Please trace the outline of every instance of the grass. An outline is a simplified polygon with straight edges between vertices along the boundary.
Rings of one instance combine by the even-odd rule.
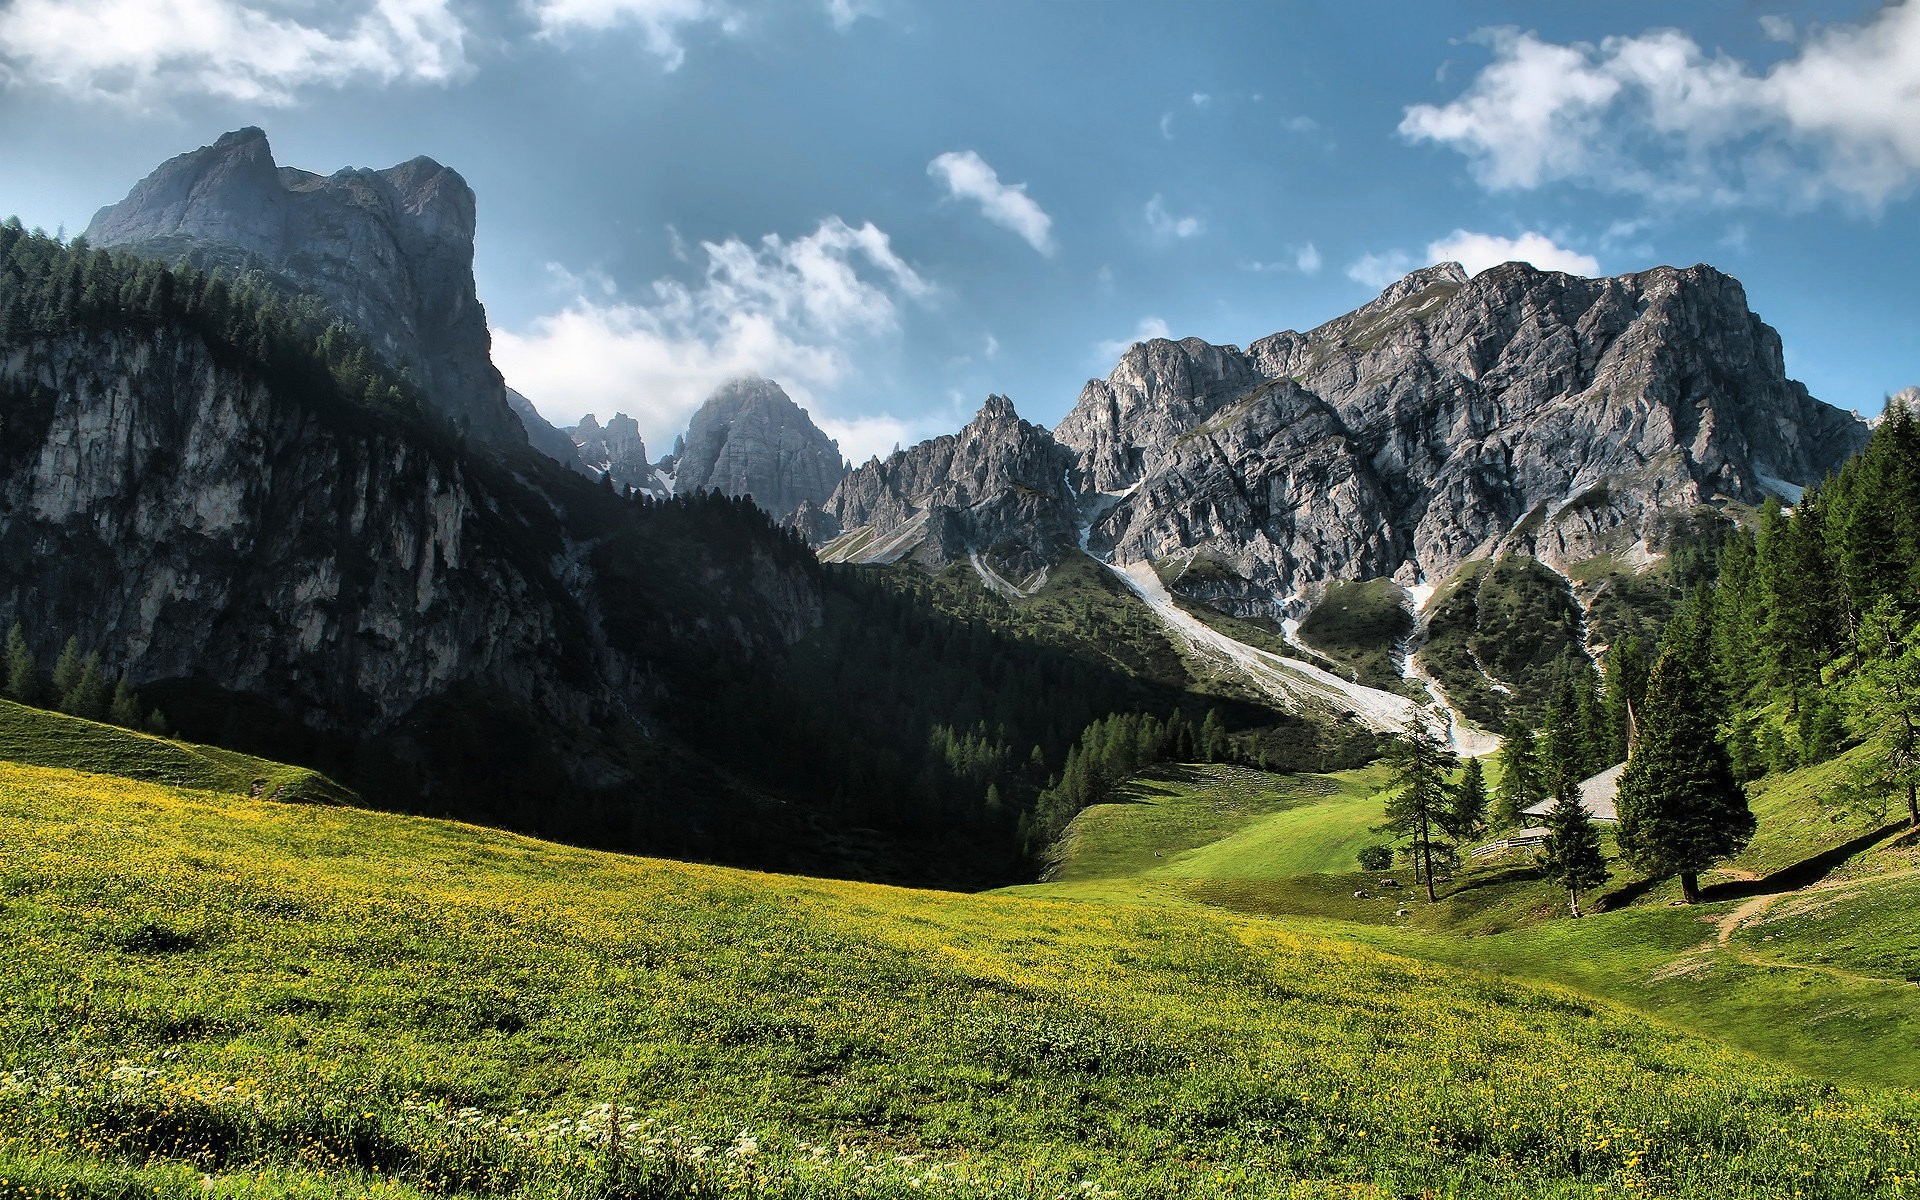
[[[171,740],[0,699],[0,761],[58,767],[194,789],[266,796],[291,802],[357,803],[357,795],[315,771],[257,758],[226,749]]]
[[[1301,623],[1300,638],[1340,664],[1348,676],[1365,685],[1389,691],[1399,691],[1408,687],[1395,658],[1395,648],[1406,641],[1414,621],[1403,601],[1401,589],[1391,580],[1382,578],[1361,583],[1330,582],[1325,597]]]
[[[1680,1196],[1902,1196],[1920,1132],[1920,1101],[1905,1093],[1832,1087],[1567,991],[1429,964],[1215,910],[933,893],[766,875],[581,851],[441,821],[333,807],[297,806],[31,766],[0,764],[0,1196],[38,1195],[1059,1196],[1577,1197],[1605,1191]],[[1112,864],[1140,853],[1109,841]]]
[[[1706,876],[1708,905],[1683,909],[1675,880],[1646,884],[1620,862],[1610,883],[1586,899],[1587,918],[1567,920],[1565,893],[1541,877],[1526,853],[1469,861],[1430,904],[1402,866],[1384,874],[1358,872],[1353,857],[1381,816],[1379,769],[1330,778],[1319,798],[1297,780],[1249,773],[1231,782],[1233,792],[1268,798],[1265,809],[1224,804],[1229,781],[1210,782],[1199,768],[1142,784],[1123,803],[1089,809],[1070,833],[1059,881],[1028,893],[1202,905],[1361,941],[1424,960],[1562,985],[1638,1008],[1659,1021],[1714,1037],[1818,1077],[1851,1083],[1920,1088],[1920,952],[1912,932],[1920,923],[1920,839],[1889,837],[1861,850],[1861,835],[1883,826],[1842,790],[1851,762],[1843,758],[1767,779],[1752,789],[1759,830],[1745,853]],[[1768,875],[1806,890],[1768,899],[1756,877]]]

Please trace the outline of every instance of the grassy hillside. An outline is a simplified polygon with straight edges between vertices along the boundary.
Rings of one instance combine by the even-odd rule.
[[[1825,1078],[1920,1088],[1920,963],[1912,930],[1920,927],[1920,842],[1902,837],[1840,787],[1851,765],[1845,758],[1762,781],[1752,795],[1760,830],[1745,853],[1706,876],[1708,904],[1681,910],[1675,881],[1645,882],[1623,863],[1587,906],[1613,909],[1575,921],[1566,918],[1565,893],[1540,877],[1527,852],[1469,862],[1430,905],[1402,867],[1384,874],[1359,872],[1353,857],[1359,847],[1385,837],[1371,831],[1382,815],[1380,768],[1321,779],[1179,768],[1133,785],[1119,803],[1090,809],[1070,829],[1052,882],[1020,891],[1030,894],[1204,905],[1357,940],[1434,962],[1559,983],[1617,1001]]]
[[[14,763],[65,768],[199,790],[258,795],[290,802],[355,803],[355,794],[315,771],[257,758],[217,747],[191,744],[0,700],[0,760]]]
[[[1920,1116],[1912,1094],[1831,1088],[1567,991],[1441,968],[1207,909],[973,897],[762,875],[574,850],[452,823],[333,807],[297,806],[23,765],[0,768],[0,1195],[1023,1196],[1566,1197],[1628,1192],[1680,1196],[1902,1196]]]
[[[1326,595],[1300,625],[1301,640],[1336,660],[1350,677],[1373,688],[1412,693],[1395,660],[1395,649],[1412,633],[1413,617],[1404,602],[1402,590],[1390,579],[1381,578],[1360,583],[1329,583]]]

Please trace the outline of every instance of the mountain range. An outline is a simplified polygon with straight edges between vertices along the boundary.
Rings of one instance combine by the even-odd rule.
[[[1344,746],[1343,713],[1383,730],[1420,684],[1419,643],[1503,561],[1541,573],[1564,653],[1584,658],[1603,645],[1602,592],[1621,599],[1699,522],[1743,518],[1771,498],[1791,503],[1866,443],[1868,427],[1786,378],[1779,335],[1751,311],[1739,282],[1703,264],[1592,280],[1511,263],[1471,276],[1451,262],[1412,273],[1351,314],[1239,348],[1190,339],[1135,343],[1052,430],[1021,420],[1009,398],[990,396],[966,427],[855,468],[775,382],[743,377],[706,399],[671,453],[652,460],[630,416],[556,429],[494,369],[472,274],[476,198],[458,174],[429,160],[323,176],[275,164],[263,132],[247,128],[168,162],[95,218],[80,249],[40,249],[51,270],[119,278],[118,296],[187,290],[201,307],[163,303],[138,320],[54,318],[0,347],[0,554],[23,567],[0,587],[0,622],[21,621],[42,653],[75,635],[201,736],[267,737],[282,756],[325,757],[365,791],[565,832],[765,862],[824,861],[869,835],[940,842],[955,821],[990,840],[1040,791],[1083,724],[1119,704],[1222,711],[1247,736],[1318,721],[1321,731],[1259,744]],[[316,403],[279,381],[260,348],[295,331],[338,354],[345,338],[365,345],[346,373],[364,393]],[[1485,700],[1471,714],[1487,725],[1536,685],[1463,651],[1440,686]],[[1383,615],[1341,645],[1318,615],[1374,585]],[[869,653],[917,724],[897,727],[847,667]],[[817,779],[744,751],[739,730],[818,766]],[[367,397],[417,395],[426,424],[394,424]],[[855,761],[881,732],[907,744],[882,766]],[[915,691],[936,676],[963,690],[945,698]],[[1045,712],[1039,678],[1072,695]],[[213,270],[238,291],[216,304]],[[995,694],[1017,677],[1023,706]]]

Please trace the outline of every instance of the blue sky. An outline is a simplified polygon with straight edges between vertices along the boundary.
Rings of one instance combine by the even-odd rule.
[[[424,152],[463,172],[480,197],[477,273],[504,372],[557,422],[624,409],[660,451],[718,379],[752,369],[783,381],[854,458],[957,427],[991,391],[1051,425],[1136,336],[1163,333],[1241,344],[1283,328],[1307,328],[1362,303],[1393,276],[1442,256],[1480,268],[1511,256],[1592,274],[1707,261],[1743,279],[1755,309],[1783,334],[1790,372],[1826,401],[1872,413],[1885,393],[1920,381],[1920,3],[1518,5],[1480,2],[1296,4],[850,0],[2,0],[0,31],[0,210],[71,233],[160,161],[247,123],[267,129],[279,161],[315,170],[388,165]]]

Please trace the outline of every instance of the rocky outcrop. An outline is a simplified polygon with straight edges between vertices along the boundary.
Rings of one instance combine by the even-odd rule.
[[[938,437],[860,467],[844,478],[819,515],[808,514],[808,525],[816,540],[838,535],[821,555],[830,561],[891,562],[910,556],[931,568],[980,556],[975,565],[1014,581],[1026,580],[1073,549],[1077,536],[1075,499],[1066,479],[1075,459],[1045,428],[1020,419],[1008,398],[992,395],[971,422],[956,434]]]
[[[1663,268],[1612,279],[1583,279],[1511,263],[1470,278],[1454,263],[1415,272],[1365,307],[1307,333],[1281,332],[1240,350],[1189,341],[1136,344],[1106,381],[1091,382],[1056,434],[1079,458],[1075,480],[1085,501],[1102,509],[1089,544],[1127,559],[1212,559],[1225,570],[1203,573],[1231,608],[1276,608],[1316,581],[1394,575],[1406,583],[1439,578],[1518,529],[1543,558],[1571,562],[1632,544],[1651,531],[1659,514],[1706,504],[1753,503],[1816,481],[1864,444],[1865,426],[1786,379],[1778,334],[1752,314],[1738,282],[1709,267]]]
[[[674,490],[682,493],[713,489],[732,496],[748,496],[776,518],[787,518],[806,501],[818,505],[826,501],[847,471],[836,442],[816,427],[806,412],[793,402],[776,382],[749,376],[724,384],[697,409],[672,464]]]
[[[590,412],[575,426],[565,431],[581,460],[596,476],[610,478],[615,488],[623,492],[629,488],[651,494],[661,494],[666,490],[657,479],[636,419],[619,412],[603,427]]]
[[[248,127],[163,164],[120,201],[96,214],[85,235],[97,247],[125,250],[170,262],[185,257],[202,268],[257,272],[295,296],[320,298],[336,316],[351,323],[393,367],[410,373],[439,412],[468,437],[492,443],[522,445],[527,437],[489,356],[490,337],[471,273],[477,202],[461,175],[423,156],[385,170],[345,169],[327,177],[275,164],[265,133]]]
[[[586,473],[586,467],[569,433],[554,426],[539,413],[531,401],[514,389],[508,388],[506,393],[509,404],[525,430],[528,442],[532,447],[570,469]]]
[[[239,369],[219,364],[195,335],[165,332],[72,334],[0,347],[0,562],[0,625],[22,620],[46,662],[70,633],[137,685],[188,684],[252,703],[316,732],[352,740],[413,736],[423,713],[469,692],[527,713],[512,729],[518,746],[550,730],[584,783],[601,789],[626,777],[594,755],[584,729],[646,726],[680,680],[663,653],[710,664],[772,653],[819,624],[823,604],[810,574],[775,537],[711,553],[697,541],[651,546],[647,511],[557,470],[502,469],[490,456],[352,416],[301,407]]]

